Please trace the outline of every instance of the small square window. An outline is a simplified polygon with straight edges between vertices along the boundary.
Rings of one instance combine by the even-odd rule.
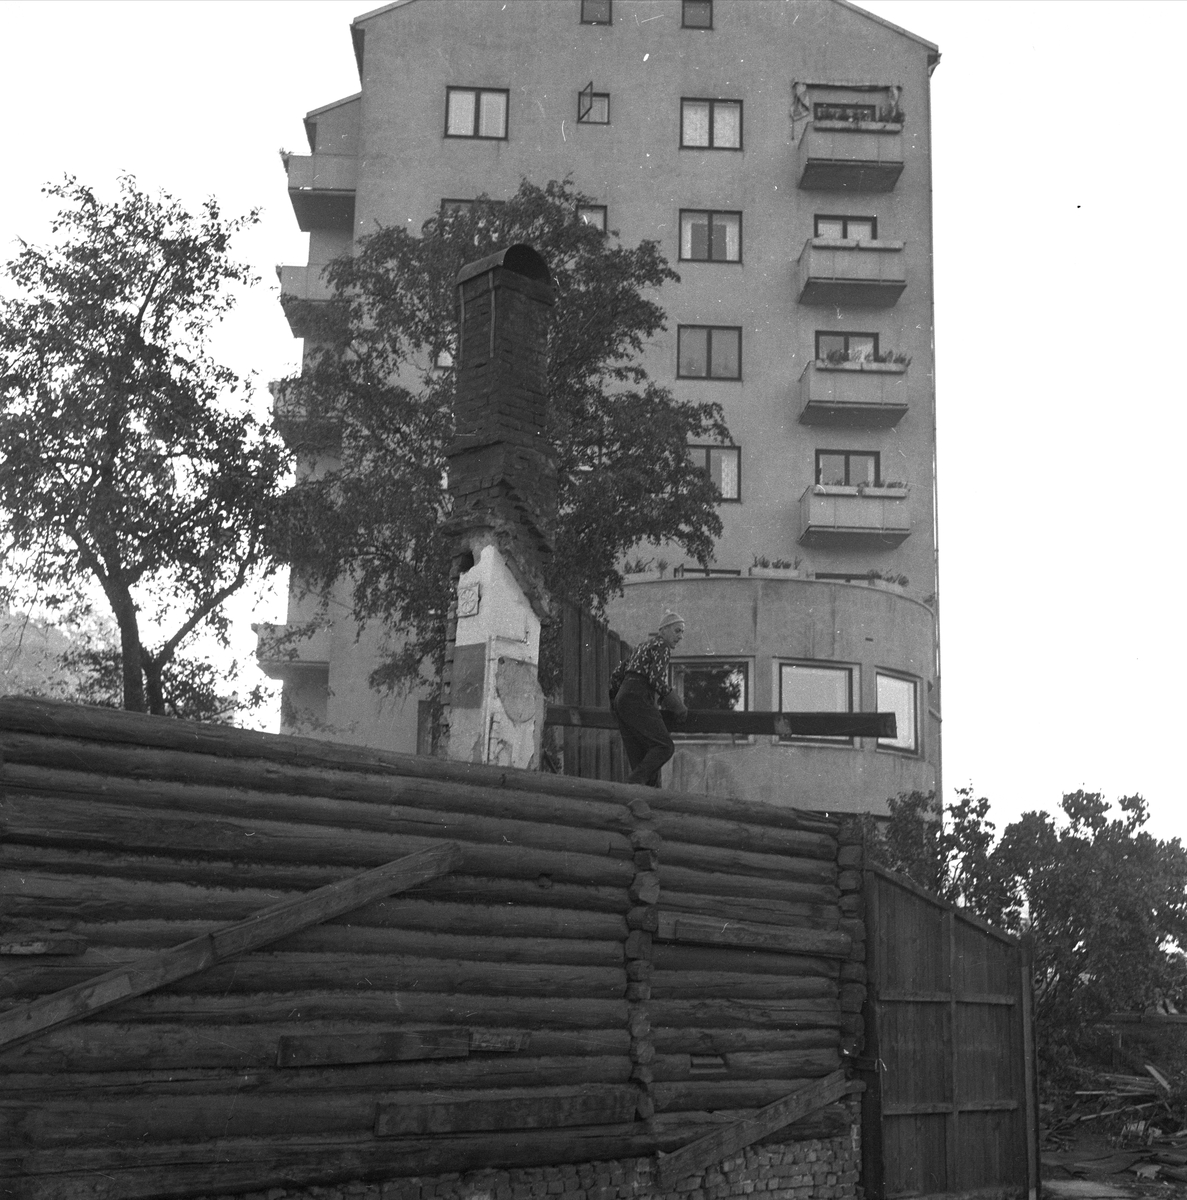
[[[678,326],[678,362],[677,377],[682,378],[701,378],[731,380],[741,380],[741,327]]]
[[[893,738],[879,738],[877,743],[880,748],[894,749],[915,753],[919,751],[917,718],[918,686],[916,681],[878,672],[876,676],[877,712],[894,712],[896,720],[897,736]]]
[[[594,92],[592,82],[579,93],[577,118],[578,123],[589,124],[609,124],[610,120],[609,102],[609,94]]]
[[[738,212],[721,212],[702,210],[682,210],[680,216],[680,261],[741,262],[741,242],[742,214]]]
[[[605,233],[607,226],[607,205],[580,205],[577,210],[578,219],[583,223],[591,225]]]
[[[821,712],[848,713],[853,711],[854,680],[855,668],[814,662],[784,662],[779,666],[779,712]],[[787,741],[821,741],[843,744],[852,744],[852,738],[841,736],[823,736],[808,738],[793,736],[780,739]]]
[[[816,215],[815,220],[814,236],[820,238],[830,238],[872,240],[877,240],[877,220],[873,217],[828,216]]]
[[[451,137],[503,140],[507,138],[507,114],[509,91],[501,89],[483,89],[447,87],[446,136]]]
[[[879,335],[875,333],[858,333],[817,331],[815,337],[815,356],[818,361],[836,363],[850,361],[877,361],[879,352]]]
[[[707,473],[712,481],[718,488],[724,501],[740,501],[740,447],[692,446],[689,450],[690,456],[696,465]]]
[[[581,0],[581,23],[608,25],[612,23],[612,0]]]
[[[816,483],[821,485],[840,486],[879,486],[880,453],[875,452],[816,450]]]
[[[733,100],[681,99],[681,144],[682,148],[742,149],[742,102]]]
[[[682,28],[713,29],[713,9],[712,0],[682,0]]]

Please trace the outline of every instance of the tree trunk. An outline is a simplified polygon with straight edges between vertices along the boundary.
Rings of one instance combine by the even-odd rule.
[[[123,692],[123,706],[126,711],[148,712],[144,687],[143,661],[144,657],[139,635],[135,604],[130,595],[126,593],[120,599],[120,603],[112,605],[120,631]]]
[[[166,715],[163,695],[162,676],[164,663],[146,653],[143,653],[143,672],[146,683],[147,702],[148,706],[147,711],[154,715]]]

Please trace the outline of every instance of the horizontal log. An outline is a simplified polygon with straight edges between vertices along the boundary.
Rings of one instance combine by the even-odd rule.
[[[740,947],[680,944],[655,941],[651,959],[657,971],[680,972],[692,971],[777,977],[790,986],[795,986],[794,981],[821,977],[832,980],[839,979],[839,960],[811,956],[774,953]]]
[[[438,1092],[404,1094],[379,1104],[375,1120],[375,1134],[380,1137],[500,1130],[519,1130],[624,1123],[633,1117],[639,1093],[634,1086],[595,1085],[569,1088],[528,1089],[456,1096]]]
[[[707,1079],[659,1083],[654,1084],[651,1089],[657,1112],[688,1111],[723,1108],[756,1108],[775,1102],[810,1081],[805,1077],[780,1079],[730,1080]],[[839,1067],[838,1061],[826,1070],[822,1070],[817,1074],[825,1075]]]
[[[787,954],[813,954],[841,958],[847,957],[852,947],[852,939],[844,933],[802,929],[794,926],[725,920],[665,910],[659,913],[659,927],[655,935],[660,940],[752,948]]]
[[[663,714],[668,728],[676,734],[726,734],[736,736],[779,736],[892,738],[896,736],[895,713],[784,712],[711,710],[694,710],[680,717],[667,712]],[[618,719],[609,709],[550,704],[546,708],[545,725],[559,727],[618,730]]]
[[[19,936],[10,937],[0,940],[0,956],[15,957],[46,956],[76,956],[85,953],[88,944],[83,937],[60,934],[49,933],[41,935]]]
[[[841,1102],[825,1106],[763,1138],[760,1144],[772,1146],[851,1135],[853,1117],[848,1104]],[[651,1124],[658,1136],[664,1137],[673,1131],[682,1131],[684,1145],[689,1137],[720,1129],[735,1121],[743,1119],[761,1110],[749,1108],[745,1109],[720,1109],[704,1112],[691,1112],[657,1113]]]
[[[653,1044],[659,1054],[708,1055],[727,1055],[731,1053],[770,1053],[835,1048],[839,1046],[840,1034],[836,1028],[823,1028],[788,1030],[784,1029],[672,1028],[653,1023],[651,1033]]]
[[[710,1055],[697,1057],[720,1057],[724,1063],[712,1079],[735,1081],[777,1078],[782,1079],[817,1076],[827,1070],[836,1069],[840,1062],[839,1048],[835,1046],[791,1051],[733,1052],[718,1056]],[[666,1083],[702,1078],[705,1067],[693,1063],[692,1054],[658,1054],[652,1063],[656,1083]]]
[[[468,1057],[470,1052],[470,1035],[466,1028],[410,1031],[388,1030],[363,1033],[299,1034],[280,1035],[277,1043],[276,1066],[284,1068]]]
[[[808,883],[835,884],[839,878],[835,862],[830,858],[742,850],[724,846],[712,846],[666,837],[659,857],[665,867],[689,867],[700,870]]]
[[[753,1030],[835,1028],[840,1026],[841,1020],[835,985],[826,980],[818,980],[817,985],[823,994],[795,999],[756,1000],[750,999],[684,999],[654,998],[648,1007],[653,1026],[674,1029],[691,1027],[740,1028]]]
[[[756,824],[746,821],[724,819],[718,815],[696,815],[686,812],[670,812],[660,808],[653,811],[652,821],[655,832],[664,842],[672,840],[701,845],[722,847],[767,854],[783,854],[835,861],[837,850],[836,838],[832,833],[798,828],[785,828]]]
[[[662,858],[659,871],[661,892],[665,897],[669,889],[683,892],[688,891],[737,899],[755,899],[837,905],[840,893],[833,884],[786,881],[773,877],[748,876],[722,872],[695,869],[674,865]]]
[[[819,903],[789,902],[765,899],[734,899],[729,897],[709,896],[678,889],[667,888],[660,892],[664,909],[675,913],[693,913],[726,920],[751,921],[803,928],[837,930],[841,919],[840,909],[836,903]]]
[[[710,970],[661,970],[657,968],[651,982],[652,1001],[688,999],[696,997],[711,999],[779,1000],[798,997],[815,998],[822,992],[821,984],[827,984],[835,994],[835,984],[826,977],[763,975]]]

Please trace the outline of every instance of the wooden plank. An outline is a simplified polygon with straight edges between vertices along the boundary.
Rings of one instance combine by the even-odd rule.
[[[449,871],[460,853],[456,844],[448,842],[329,885],[301,897],[263,909],[251,917],[87,981],[0,1014],[0,1047],[17,1045],[49,1029],[70,1023],[204,970],[218,962],[277,939]]]
[[[681,721],[665,712],[665,722],[674,733],[827,737],[896,737],[895,713],[847,713],[825,712],[783,713],[756,711],[738,712],[717,710],[692,710]],[[548,705],[546,711],[545,724],[592,729],[617,729],[617,720],[608,708],[570,705]]]
[[[662,1191],[674,1188],[679,1180],[697,1173],[787,1125],[861,1088],[860,1084],[849,1082],[843,1069],[834,1072],[823,1079],[810,1083],[738,1122],[702,1137],[672,1153],[659,1156],[657,1164],[658,1183]]]
[[[662,940],[763,949],[788,954],[804,954],[846,959],[852,950],[852,940],[848,934],[750,922],[724,920],[699,915],[660,911],[659,927],[654,936]]]
[[[633,1118],[639,1094],[635,1087],[615,1085],[589,1085],[585,1087],[491,1091],[483,1094],[449,1098],[443,1093],[416,1093],[376,1106],[375,1135],[379,1137],[521,1129],[555,1128],[621,1123]]]
[[[78,936],[46,934],[0,940],[0,956],[75,956],[84,954],[87,949],[87,940]]]
[[[951,1114],[955,1111],[961,1113],[990,1112],[1014,1112],[1020,1108],[1017,1100],[998,1099],[1000,1100],[968,1101],[956,1105],[942,1102],[895,1102],[884,1104],[883,1115],[890,1116]]]
[[[1015,996],[993,993],[962,993],[954,995],[950,992],[942,991],[895,991],[882,991],[879,998],[886,1003],[921,1003],[960,1004],[1014,1007],[1018,1001]]]
[[[470,1053],[470,1035],[467,1029],[437,1029],[439,1030],[379,1031],[353,1034],[285,1035],[279,1038],[275,1065],[284,1068],[464,1057]]]

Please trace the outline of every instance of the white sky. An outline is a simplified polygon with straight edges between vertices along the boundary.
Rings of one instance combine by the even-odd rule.
[[[991,799],[999,829],[1026,808],[1054,808],[1063,792],[1082,786],[1114,796],[1139,790],[1150,801],[1157,835],[1185,835],[1183,755],[1174,749],[1185,669],[1182,587],[1187,504],[1184,347],[1187,238],[1173,213],[1184,189],[1182,47],[1187,31],[1187,5],[1129,0],[868,0],[866,8],[938,44],[944,57],[933,78],[940,533],[946,791],[969,782]],[[267,382],[295,368],[298,353],[276,300],[275,264],[304,262],[307,249],[287,202],[278,148],[305,151],[302,114],[359,88],[347,27],[371,0],[7,2],[0,5],[0,102],[8,114],[0,211],[0,257],[12,257],[15,237],[44,241],[51,209],[37,189],[69,172],[109,194],[121,169],[192,204],[213,193],[228,214],[263,206],[264,222],[238,246],[264,279],[223,331],[218,350],[230,364]],[[251,620],[283,620],[283,605],[276,599],[242,607],[236,651],[252,653]]]

